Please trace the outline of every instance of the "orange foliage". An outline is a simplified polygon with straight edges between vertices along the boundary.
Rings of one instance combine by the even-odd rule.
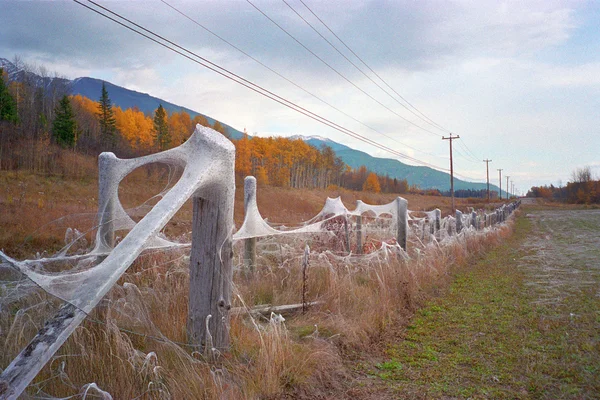
[[[154,143],[154,139],[152,134],[153,128],[153,121],[142,112],[134,108],[127,109],[124,111],[119,107],[113,107],[117,129],[120,133],[128,142],[133,149],[151,149]]]

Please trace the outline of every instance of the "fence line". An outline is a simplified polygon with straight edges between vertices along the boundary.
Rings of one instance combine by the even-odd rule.
[[[174,186],[107,256],[96,266],[84,271],[60,275],[46,275],[35,272],[26,263],[18,262],[0,253],[0,257],[24,273],[45,290],[67,302],[53,319],[47,321],[38,334],[0,375],[0,399],[16,399],[106,293],[186,201],[192,196],[198,205],[198,214],[206,213],[207,218],[198,216],[197,220],[209,219],[216,226],[203,226],[211,232],[193,235],[192,252],[198,254],[198,260],[190,266],[190,277],[208,275],[201,265],[208,265],[216,271],[209,280],[211,288],[200,293],[213,293],[210,299],[204,299],[198,308],[190,307],[190,323],[193,339],[200,342],[193,343],[200,347],[206,336],[212,336],[216,347],[228,345],[227,316],[230,307],[231,250],[228,241],[233,228],[234,170],[234,159],[235,149],[232,143],[216,131],[198,125],[193,135],[182,145],[164,152],[136,159],[120,160],[112,154],[105,154],[101,159],[101,165],[114,164],[114,168],[100,170],[101,184],[100,209],[103,214],[108,206],[108,218],[101,221],[107,223],[100,227],[96,246],[109,246],[114,232],[114,214],[122,210],[116,190],[120,181],[135,168],[153,162],[176,163],[185,167],[182,177]],[[200,241],[213,234],[214,248],[206,249]],[[204,328],[204,322],[209,315],[219,316],[209,326],[209,333]],[[205,255],[212,256],[212,260],[200,260]],[[190,292],[195,292],[195,288],[190,287]]]
[[[94,249],[89,255],[97,258],[99,264],[88,270],[54,277],[34,272],[28,263],[13,260],[0,252],[0,257],[27,275],[45,290],[66,301],[55,317],[48,321],[29,344],[0,375],[0,399],[16,399],[142,251],[151,244],[166,245],[171,243],[158,238],[157,234],[188,199],[192,198],[194,209],[193,213],[188,322],[188,340],[212,359],[213,351],[227,349],[229,342],[228,320],[231,307],[233,240],[244,240],[243,266],[250,275],[256,268],[256,237],[328,231],[328,223],[341,217],[342,247],[348,255],[352,253],[351,232],[356,232],[356,254],[362,254],[370,218],[388,214],[393,240],[406,253],[410,233],[425,240],[425,232],[429,231],[428,239],[440,241],[447,237],[458,235],[470,228],[480,230],[502,222],[520,205],[520,201],[505,205],[488,214],[472,212],[464,214],[460,211],[443,219],[439,209],[427,213],[425,218],[411,217],[407,200],[400,197],[386,205],[368,205],[359,200],[354,211],[347,211],[340,198],[327,200],[323,209],[317,216],[298,229],[274,229],[261,218],[256,202],[256,179],[248,176],[244,184],[244,223],[238,232],[233,236],[234,166],[234,146],[217,132],[198,126],[188,141],[177,148],[153,155],[129,160],[118,159],[111,153],[103,153],[99,159],[99,225]],[[182,177],[137,225],[126,213],[118,199],[118,185],[135,168],[154,162],[175,163],[185,167]],[[115,230],[132,228],[128,235],[115,247]],[[381,223],[375,218],[375,226]]]

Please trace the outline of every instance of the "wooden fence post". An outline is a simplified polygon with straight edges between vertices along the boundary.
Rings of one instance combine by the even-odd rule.
[[[363,254],[363,248],[362,227],[362,215],[358,215],[356,218],[356,225],[357,245],[357,254]]]
[[[462,220],[463,213],[459,210],[456,210],[455,214],[456,226],[456,233],[458,234],[462,231],[463,227]]]
[[[349,216],[345,215],[343,216],[344,220],[345,242],[345,246],[348,253],[349,254],[351,253],[350,240],[349,230],[348,217]]]
[[[231,306],[232,261],[233,257],[232,245],[233,207],[223,206],[218,196],[193,197],[193,211],[192,244],[190,259],[190,273],[188,319],[188,341],[192,344],[201,347],[210,360],[214,357],[212,349],[223,350],[229,347],[229,312]]]
[[[256,238],[248,238],[244,240],[244,265],[249,276],[253,276],[256,264]],[[248,206],[256,202],[256,178],[252,176],[247,176],[244,181],[244,205],[245,215],[248,216]]]
[[[435,219],[435,226],[434,230],[435,236],[438,240],[439,239],[441,238],[441,212],[439,209],[435,209],[434,211]]]
[[[471,216],[471,226],[475,228],[476,230],[479,229],[477,222],[477,213],[474,211],[472,211]]]
[[[408,212],[407,201],[401,197],[396,197],[397,222],[397,243],[401,246],[403,250],[407,251],[407,244],[408,222]]]
[[[98,229],[99,233],[97,236],[100,241],[110,249],[114,248],[115,240],[114,230],[115,208],[113,193],[111,193],[111,187],[117,179],[116,172],[116,166],[114,154],[104,152],[99,155],[98,162],[99,171],[98,204]]]

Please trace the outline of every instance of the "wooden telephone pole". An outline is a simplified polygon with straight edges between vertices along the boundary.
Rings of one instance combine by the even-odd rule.
[[[487,160],[483,160],[483,162],[486,162],[486,167],[487,185],[487,201],[488,203],[490,202],[490,198],[489,181],[489,162],[493,161],[489,159],[485,159]]]
[[[449,140],[450,156],[450,163],[451,185],[451,195],[452,211],[454,214],[455,210],[454,194],[453,175],[453,167],[452,146],[452,140],[457,139],[461,138],[460,137],[459,135],[454,136],[453,137],[451,133],[449,137],[442,137],[443,140]]]
[[[509,183],[509,177],[511,176],[506,176],[506,181],[507,179],[506,186],[507,196],[507,200],[510,199],[510,195],[509,190],[510,190]]]
[[[501,171],[504,169],[497,169],[499,173],[499,197],[500,201],[502,199],[501,190],[501,184],[502,180],[501,175]]]

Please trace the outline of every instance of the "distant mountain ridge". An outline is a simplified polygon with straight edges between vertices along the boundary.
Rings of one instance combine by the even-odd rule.
[[[332,148],[336,155],[352,168],[357,169],[363,165],[368,169],[380,175],[387,175],[392,178],[406,179],[410,185],[415,185],[423,189],[436,189],[447,192],[450,188],[450,178],[449,174],[424,166],[411,166],[394,159],[378,158],[361,151],[353,149],[347,146],[319,136],[292,136],[291,139],[301,139],[313,146],[319,148],[326,145]],[[87,77],[78,78],[71,81],[61,78],[41,77],[29,72],[28,78],[38,80],[34,81],[41,87],[48,88],[54,83],[68,84],[73,95],[79,94],[96,101],[100,96],[103,81],[113,104],[124,109],[136,107],[151,116],[161,103],[169,113],[185,111],[193,118],[197,115],[202,115],[208,120],[210,124],[214,124],[214,119],[191,109],[174,104],[148,94],[135,91],[98,79]],[[20,79],[25,72],[18,69],[12,62],[0,57],[0,66],[6,70],[10,80]],[[454,178],[454,184],[455,190],[467,189],[480,190],[488,188],[485,183],[469,182]],[[237,140],[243,136],[242,132],[220,121],[225,126],[230,137]],[[490,190],[498,192],[498,187],[490,184]],[[503,191],[503,196],[507,193]]]
[[[414,166],[405,164],[396,159],[380,158],[374,157],[366,153],[332,141],[332,140],[313,137],[305,137],[297,136],[313,146],[318,147],[325,145],[332,147],[337,156],[341,158],[346,164],[355,169],[363,165],[369,170],[375,172],[380,175],[388,175],[392,178],[406,179],[409,185],[415,185],[422,189],[437,189],[441,191],[450,191],[450,174],[424,166]],[[454,190],[478,190],[487,189],[487,183],[468,182],[454,177]],[[498,191],[498,187],[490,183],[490,191]]]

